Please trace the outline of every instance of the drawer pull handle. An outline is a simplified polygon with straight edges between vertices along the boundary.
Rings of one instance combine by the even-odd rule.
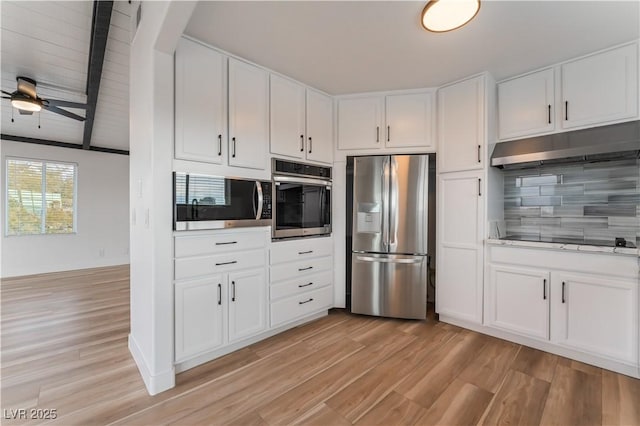
[[[302,271],[309,270],[313,268],[313,266],[308,266],[310,267],[302,268],[298,268],[298,271]]]
[[[298,252],[299,255],[308,254],[314,253],[313,252],[313,250],[308,250],[310,251],[306,251]]]
[[[310,302],[314,300],[315,299],[311,298],[305,301],[299,302],[299,305],[305,304]]]
[[[230,242],[216,242],[215,245],[226,245],[235,244],[238,242],[236,241],[232,241]]]
[[[301,288],[313,285],[313,282],[310,282],[306,284],[298,285],[299,288]]]
[[[228,262],[217,263],[214,265],[219,266],[226,265],[235,264],[238,262],[236,261],[232,261]]]

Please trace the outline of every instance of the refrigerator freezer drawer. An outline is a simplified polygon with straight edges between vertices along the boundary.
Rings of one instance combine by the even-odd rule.
[[[355,313],[388,317],[414,319],[426,319],[427,265],[427,256],[389,255],[352,253],[352,292],[351,311]]]

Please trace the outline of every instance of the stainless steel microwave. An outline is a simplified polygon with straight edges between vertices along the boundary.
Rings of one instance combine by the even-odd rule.
[[[173,177],[174,185],[173,189],[174,201],[174,231],[229,228],[234,227],[269,226],[272,222],[271,207],[272,183],[268,181],[250,180],[174,172]]]
[[[330,234],[332,230],[331,223],[331,168],[287,161],[274,159],[272,164],[273,184],[273,204],[272,235],[274,239]]]

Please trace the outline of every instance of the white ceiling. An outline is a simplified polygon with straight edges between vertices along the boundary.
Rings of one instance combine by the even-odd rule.
[[[86,87],[93,8],[93,1],[1,1],[1,42],[0,53],[2,78],[1,85],[3,90],[13,92],[16,88],[16,76],[30,77],[38,82],[37,90],[40,97],[86,102]],[[91,145],[128,150],[129,143],[129,74],[130,10],[132,6],[126,1],[115,1],[112,14],[94,123]],[[1,132],[6,134],[82,144],[84,123],[42,110],[39,116],[42,128],[38,128],[38,113],[28,116],[12,111],[15,122],[11,123],[12,109],[9,100],[2,100]],[[83,116],[85,110],[71,110]]]
[[[332,94],[437,86],[482,71],[488,71],[498,80],[608,47],[640,37],[640,1],[483,1],[477,17],[465,27],[448,33],[430,33],[421,28],[419,21],[425,2],[392,1],[388,2],[338,2],[334,1],[272,2],[217,1],[199,3],[184,33]]]

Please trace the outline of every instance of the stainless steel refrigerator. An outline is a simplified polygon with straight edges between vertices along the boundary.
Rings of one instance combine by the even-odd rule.
[[[353,161],[352,215],[351,232],[352,237],[351,270],[351,311],[355,313],[398,318],[426,319],[429,213],[428,203],[429,189],[429,155],[393,155],[386,156],[355,157]]]

